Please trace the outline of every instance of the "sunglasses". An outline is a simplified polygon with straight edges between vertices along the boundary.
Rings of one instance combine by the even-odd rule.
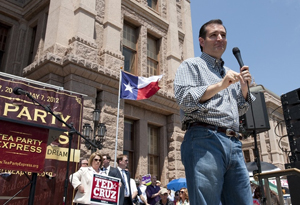
[[[82,165],[88,165],[88,163],[82,163]]]
[[[101,159],[95,159],[94,157],[94,161],[99,162],[97,161],[101,162]]]
[[[179,194],[175,194],[175,196],[179,196]]]

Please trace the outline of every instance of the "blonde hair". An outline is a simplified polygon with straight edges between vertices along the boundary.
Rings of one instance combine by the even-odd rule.
[[[102,162],[103,164],[102,159],[102,155],[100,153],[96,152],[95,152],[93,153],[92,153],[89,159],[88,164],[90,166],[92,166],[92,162],[96,156],[99,156],[101,161],[100,162],[100,169],[102,166]]]
[[[186,197],[185,197],[188,203],[189,201],[188,191],[187,188],[181,188],[180,191],[184,191],[184,192],[186,195]]]

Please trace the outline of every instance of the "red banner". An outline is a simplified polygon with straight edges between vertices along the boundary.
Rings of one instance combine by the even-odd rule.
[[[73,140],[69,142],[68,132],[68,128],[62,123],[27,96],[25,95],[17,95],[13,93],[14,88],[18,87],[29,93],[32,97],[38,101],[43,105],[49,108],[58,116],[68,124],[72,123],[74,128],[80,132],[81,127],[83,104],[83,99],[81,95],[64,90],[60,87],[34,81],[25,79],[0,76],[0,120],[9,123],[16,123],[14,127],[8,128],[6,124],[0,123],[0,163],[0,204],[3,204],[14,195],[26,186],[29,182],[28,178],[24,175],[23,170],[31,177],[33,171],[37,173],[36,189],[34,197],[34,205],[44,204],[51,205],[55,205],[62,204],[64,193],[64,186],[67,170],[67,160],[69,143],[71,146],[69,175],[77,171],[77,163],[80,157],[80,138],[76,135],[73,136]],[[8,204],[10,205],[27,205],[29,196],[30,186],[17,195],[17,197]],[[72,186],[68,183],[68,195],[66,200],[66,204],[71,204],[73,192]],[[48,134],[42,132],[43,128],[47,130]],[[41,146],[37,146],[42,139]],[[25,169],[20,169],[21,165]],[[46,136],[46,139],[42,138]],[[29,155],[23,155],[24,153]]]
[[[119,194],[120,186],[120,179],[108,176],[94,174],[93,180],[91,186],[91,197],[90,201],[94,204],[111,204],[118,205]]]
[[[41,173],[44,171],[44,166],[48,135],[49,130],[42,128],[34,127],[27,125],[19,124],[0,120],[1,127],[0,138],[0,166],[6,169],[11,170],[15,170],[32,172]]]

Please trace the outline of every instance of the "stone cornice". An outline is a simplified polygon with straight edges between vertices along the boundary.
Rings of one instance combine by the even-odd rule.
[[[73,42],[77,41],[93,48],[97,49],[97,44],[96,44],[92,42],[90,42],[78,36],[75,36],[70,39],[69,40],[69,44],[73,43]]]
[[[108,54],[121,60],[124,60],[124,56],[120,54],[115,53],[106,49],[104,49],[100,51],[99,54],[100,56],[104,54]]]
[[[168,52],[167,55],[167,60],[172,59],[173,59],[180,63],[181,61],[180,56],[175,55],[177,54],[174,55],[174,52],[170,51],[172,52]]]
[[[76,5],[74,9],[74,13],[76,14],[77,12],[84,11],[89,14],[93,16],[94,18],[97,14],[96,10],[93,9],[88,7],[85,5],[81,3],[78,3],[78,5]]]
[[[135,12],[137,14],[145,18],[164,30],[167,30],[169,26],[169,23],[163,19],[162,18],[160,15],[153,11],[142,6],[138,3],[134,1],[128,0],[122,0],[122,5],[123,5],[128,8],[129,8]]]
[[[180,39],[184,39],[185,35],[182,29],[178,28],[178,35]]]
[[[53,64],[61,65],[62,63],[62,58],[59,56],[52,53],[48,53],[43,56],[37,61],[35,61],[23,69],[23,76],[27,76],[34,72],[35,71],[40,67],[48,62],[55,63]]]
[[[111,21],[108,21],[106,18],[105,20],[107,21],[104,21],[104,26],[103,24],[104,27],[109,26],[110,26],[118,31],[121,31],[122,29],[121,23],[120,25],[118,25]]]

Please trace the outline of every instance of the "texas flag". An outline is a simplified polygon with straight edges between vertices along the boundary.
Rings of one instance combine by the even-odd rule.
[[[158,81],[162,78],[162,75],[156,76],[152,76],[148,78],[135,76],[121,71],[122,76],[121,79],[121,85],[120,98],[134,100],[140,100],[149,98],[157,92],[160,88],[158,85]]]

